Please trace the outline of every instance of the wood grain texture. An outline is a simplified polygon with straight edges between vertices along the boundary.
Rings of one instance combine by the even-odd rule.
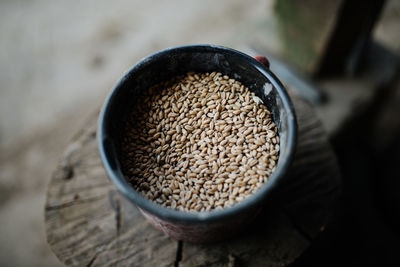
[[[96,143],[97,114],[88,122],[87,126],[78,133],[67,148],[49,184],[45,208],[45,220],[48,243],[60,260],[69,266],[225,266],[286,266],[295,260],[308,246],[312,240],[324,227],[328,221],[340,192],[340,176],[334,155],[327,141],[326,136],[312,108],[302,100],[292,94],[292,98],[298,118],[299,136],[296,155],[289,174],[280,190],[256,220],[230,240],[214,244],[200,245],[179,242],[168,237],[151,226],[131,203],[120,195],[108,179],[102,166]]]

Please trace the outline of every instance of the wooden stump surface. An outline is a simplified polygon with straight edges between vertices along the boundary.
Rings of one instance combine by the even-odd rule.
[[[279,192],[267,212],[263,212],[253,224],[232,239],[214,244],[197,245],[174,240],[154,228],[146,221],[137,208],[119,194],[107,177],[101,163],[96,140],[97,114],[90,119],[85,127],[75,135],[65,152],[48,186],[45,208],[45,223],[48,242],[54,252],[62,262],[69,266],[259,266],[285,266],[293,262],[308,246],[329,221],[336,201],[340,193],[340,176],[335,157],[320,123],[310,105],[291,93],[292,99],[296,110],[299,129],[298,143],[295,159],[287,176],[287,183]]]

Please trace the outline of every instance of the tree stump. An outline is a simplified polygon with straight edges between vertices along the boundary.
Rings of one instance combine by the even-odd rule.
[[[255,222],[236,236],[226,241],[213,244],[201,245],[186,243],[172,239],[152,227],[144,218],[136,207],[118,193],[107,177],[101,163],[96,140],[97,114],[91,118],[85,127],[73,138],[71,143],[67,148],[49,184],[45,209],[45,222],[48,242],[54,252],[62,262],[69,266],[245,266],[286,266],[294,261],[308,246],[329,221],[334,205],[340,194],[340,176],[336,160],[325,133],[311,106],[303,100],[291,93],[292,99],[296,110],[299,129],[299,134],[296,155],[288,175],[291,181],[280,190],[275,201],[271,204],[273,211],[262,212]]]

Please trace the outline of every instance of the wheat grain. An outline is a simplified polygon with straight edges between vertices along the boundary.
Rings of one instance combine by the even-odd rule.
[[[271,113],[249,89],[239,82],[217,72],[203,74],[189,73],[159,84],[149,89],[138,101],[127,123],[122,144],[122,165],[124,174],[133,187],[145,197],[161,205],[182,211],[207,211],[229,207],[244,200],[263,186],[274,171],[279,157],[280,141],[277,128],[271,117]]]

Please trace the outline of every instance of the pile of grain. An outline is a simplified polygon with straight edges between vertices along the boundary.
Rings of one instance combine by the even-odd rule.
[[[270,113],[264,105],[256,102],[257,98],[241,83],[218,72],[202,74],[189,73],[153,87],[138,101],[126,126],[122,147],[122,162],[124,174],[133,187],[147,198],[161,205],[183,211],[207,211],[228,207],[245,199],[265,184],[275,168],[279,153],[279,139],[276,126],[270,117]]]

